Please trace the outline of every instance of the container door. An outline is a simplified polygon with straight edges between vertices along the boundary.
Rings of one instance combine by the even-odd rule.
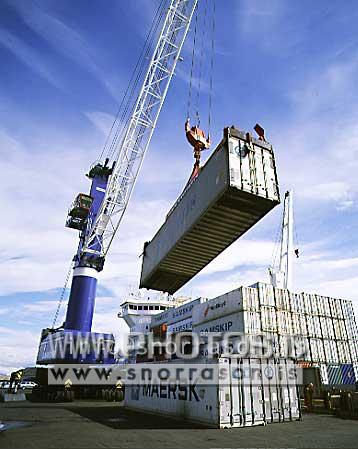
[[[268,197],[272,199],[278,199],[278,187],[276,181],[275,165],[274,162],[272,153],[270,151],[264,150],[263,153],[265,177],[267,191],[268,193]]]
[[[239,378],[236,374],[240,368],[240,366],[237,362],[237,359],[231,359],[230,362],[231,374],[230,378],[231,396],[231,420],[232,426],[244,426],[243,406],[242,401],[241,386]]]
[[[264,414],[266,423],[270,423],[273,422],[272,410],[271,403],[271,395],[269,382],[265,373],[265,368],[267,368],[267,364],[268,363],[264,362],[261,365],[261,375],[263,382],[263,398]]]
[[[268,359],[264,368],[263,369],[263,382],[268,384],[269,387],[270,397],[271,412],[272,422],[280,422],[282,419],[278,394],[278,386],[277,384],[278,380],[276,366],[273,359]]]
[[[262,376],[260,359],[251,362],[253,365],[255,374],[251,374],[251,381],[252,379],[251,386],[252,402],[253,410],[253,425],[259,425],[264,424],[265,420],[264,406]]]
[[[253,423],[253,414],[254,410],[253,410],[251,389],[250,374],[250,361],[247,359],[242,359],[240,362],[241,367],[244,374],[241,386],[242,400],[244,420],[244,426],[251,426]]]
[[[289,395],[290,405],[290,420],[296,420],[300,418],[300,407],[299,400],[298,391],[295,372],[295,364],[291,360],[287,360],[286,365],[288,384]]]
[[[231,425],[231,394],[230,387],[229,385],[227,386],[220,386],[219,389],[218,393],[219,397],[219,415],[220,425]]]
[[[241,177],[241,186],[243,190],[251,192],[252,191],[251,172],[250,167],[251,169],[251,158],[246,149],[247,148],[246,143],[239,139],[238,144],[234,149],[234,152],[239,155],[239,167],[231,167],[238,172],[236,176],[239,180],[239,172]]]
[[[254,145],[255,153],[255,169],[257,194],[264,197],[268,196],[267,194],[266,187],[266,183],[264,169],[263,164],[265,163],[264,161],[263,154],[264,150],[261,147]]]
[[[287,376],[286,365],[283,360],[277,362],[278,377],[279,399],[280,403],[280,407],[282,411],[283,421],[289,421],[291,417],[290,414],[290,392],[287,384],[286,377]]]
[[[227,378],[221,382],[218,379],[218,390],[219,412],[219,424],[221,427],[226,425],[229,426],[231,425],[232,405],[232,400],[231,383],[229,378]],[[218,358],[219,370],[222,368],[230,369],[230,358]]]

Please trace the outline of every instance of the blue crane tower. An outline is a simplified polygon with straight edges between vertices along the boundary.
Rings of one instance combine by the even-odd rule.
[[[73,261],[73,273],[66,317],[64,325],[58,328],[46,328],[42,332],[37,360],[40,364],[63,363],[112,363],[114,359],[114,338],[112,334],[101,334],[92,332],[92,321],[94,312],[98,275],[102,270],[108,251],[125,212],[135,183],[152,136],[189,28],[198,0],[161,0],[155,20],[154,33],[164,19],[156,40],[151,42],[148,48],[153,48],[141,88],[132,107],[130,117],[121,132],[121,140],[116,133],[111,146],[114,151],[112,164],[108,158],[92,166],[87,176],[91,181],[90,195],[79,193],[70,209],[66,225],[79,231],[79,240],[78,249]],[[148,57],[144,53],[143,62]]]

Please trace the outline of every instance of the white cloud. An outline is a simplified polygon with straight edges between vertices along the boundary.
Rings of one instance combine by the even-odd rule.
[[[64,87],[61,81],[54,70],[52,70],[39,53],[26,43],[18,38],[18,37],[3,29],[0,29],[0,44],[6,48],[31,69],[45,79],[56,88],[63,89]]]
[[[53,13],[46,10],[42,3],[40,7],[33,3],[29,8],[26,2],[16,1],[12,1],[8,3],[15,9],[22,19],[40,38],[44,39],[57,51],[91,73],[105,86],[108,91],[114,98],[118,99],[119,89],[118,83],[113,80],[108,70],[104,70],[102,66],[97,63],[98,56],[95,51],[79,31],[72,28]]]
[[[10,372],[20,368],[20,367],[33,366],[36,357],[40,334],[19,328],[18,329],[14,329],[6,327],[0,327],[0,351],[1,355],[0,368],[0,373],[10,374]]]
[[[297,22],[294,27],[290,20],[292,13],[292,8],[289,7],[287,2],[283,0],[273,0],[269,1],[263,0],[242,0],[237,10],[238,18],[238,31],[246,38],[265,51],[271,53],[276,53],[284,54],[304,39],[304,37],[297,26]]]
[[[88,112],[85,112],[86,117],[91,121],[93,125],[107,137],[110,131],[110,130],[115,118],[114,116],[105,112],[99,111],[92,111]]]
[[[23,306],[24,311],[29,313],[30,314],[38,313],[43,314],[49,315],[49,312],[53,312],[56,310],[57,304],[59,302],[52,300],[43,300],[35,302],[31,303],[25,304]]]
[[[298,82],[301,84],[294,89],[291,88],[288,93],[299,113],[306,115],[304,116],[315,114],[319,112],[325,113],[344,103],[348,93],[350,91],[358,72],[358,57],[350,52],[348,57],[341,57],[341,59],[334,59],[334,62],[330,61],[323,64],[319,71],[313,70]],[[324,126],[324,120],[321,120],[321,125]]]
[[[334,181],[325,183],[313,185],[309,187],[304,188],[300,191],[300,195],[312,201],[327,202],[332,202],[337,203],[337,208],[340,210],[345,210],[349,209],[354,206],[355,203],[352,197],[354,197],[354,192],[351,191],[351,186],[347,182],[339,181]]]

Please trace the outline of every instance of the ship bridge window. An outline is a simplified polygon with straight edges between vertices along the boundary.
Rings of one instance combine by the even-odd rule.
[[[148,310],[148,306],[143,306],[144,311],[145,310]]]
[[[149,310],[153,310],[153,306],[149,306]]]
[[[164,306],[160,306],[160,310],[166,310],[166,307]]]
[[[134,308],[133,305],[129,305],[129,309],[133,309]]]
[[[155,306],[155,310],[159,310],[159,306]]]
[[[142,306],[138,306],[138,310],[142,310]]]

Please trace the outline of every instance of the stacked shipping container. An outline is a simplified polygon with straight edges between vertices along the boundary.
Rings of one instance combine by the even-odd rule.
[[[358,380],[358,332],[351,301],[305,293],[292,293],[287,290],[275,288],[270,284],[258,283],[250,287],[241,287],[208,301],[201,298],[177,308],[153,317],[151,328],[166,323],[168,327],[168,334],[192,330],[199,332],[242,332],[249,335],[263,334],[271,341],[275,356],[280,357],[295,356],[303,365],[319,363],[324,384],[337,384],[338,380],[349,384]],[[288,348],[290,336],[296,336],[294,348]]]

